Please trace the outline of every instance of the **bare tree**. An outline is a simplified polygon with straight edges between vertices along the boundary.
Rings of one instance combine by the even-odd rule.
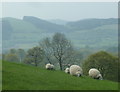
[[[62,64],[66,62],[64,61],[67,61],[67,59],[70,59],[72,55],[74,50],[73,51],[73,47],[70,41],[66,38],[64,34],[60,33],[56,33],[53,37],[51,44],[52,44],[51,47],[52,45],[53,54],[58,61],[60,68],[60,70],[63,70],[63,68]]]
[[[47,38],[43,39],[40,43],[40,45],[43,49],[45,53],[45,58],[47,59],[49,63],[53,63],[54,60],[52,59],[56,59],[58,61],[60,68],[60,70],[63,70],[64,65],[69,65],[69,63],[73,61],[74,57],[73,59],[74,54],[73,56],[74,52],[74,50],[72,45],[70,41],[66,38],[64,34],[60,33],[55,33],[53,37],[51,38],[53,39]]]
[[[44,56],[45,54],[45,60],[46,58],[48,62],[51,63],[52,63],[53,52],[52,49],[50,38],[46,37],[48,38],[46,38],[39,42],[40,46],[41,47],[42,47],[45,53]]]

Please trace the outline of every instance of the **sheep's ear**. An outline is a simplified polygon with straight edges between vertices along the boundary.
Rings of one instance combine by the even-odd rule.
[[[98,68],[99,71],[102,71],[100,70],[102,69]]]

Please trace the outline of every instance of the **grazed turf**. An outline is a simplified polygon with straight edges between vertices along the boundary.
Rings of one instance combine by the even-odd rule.
[[[3,61],[3,90],[117,90],[118,88],[118,83],[106,80],[95,80],[85,76],[81,77],[75,77],[65,73],[61,71],[52,71],[44,69],[37,67],[30,66],[26,65],[13,63],[9,62]]]

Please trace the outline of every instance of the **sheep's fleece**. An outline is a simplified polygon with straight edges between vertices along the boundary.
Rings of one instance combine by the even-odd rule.
[[[70,74],[75,76],[79,76],[78,77],[82,75],[82,68],[80,66],[76,65],[72,65],[71,67],[70,65]]]
[[[101,76],[100,71],[94,68],[93,68],[89,70],[89,76],[95,79],[99,79],[102,80],[102,74]]]
[[[54,65],[53,65],[49,63],[47,65],[46,63],[46,67],[45,65],[46,69],[50,70],[53,69],[54,69]]]

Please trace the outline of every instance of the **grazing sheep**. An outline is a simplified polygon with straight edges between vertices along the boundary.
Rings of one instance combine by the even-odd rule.
[[[103,79],[101,73],[100,75],[100,71],[94,68],[93,68],[89,70],[89,76],[95,79],[103,80],[101,79]]]
[[[82,68],[80,66],[76,65],[72,65],[71,67],[70,65],[70,74],[74,76],[78,76],[76,77],[82,76]]]
[[[54,66],[55,65],[51,64],[51,69],[54,70]]]
[[[69,68],[67,68],[64,70],[66,71],[64,72],[69,74],[70,72]]]
[[[54,65],[49,63],[47,64],[45,65],[47,66],[45,66],[47,70],[54,70]]]

